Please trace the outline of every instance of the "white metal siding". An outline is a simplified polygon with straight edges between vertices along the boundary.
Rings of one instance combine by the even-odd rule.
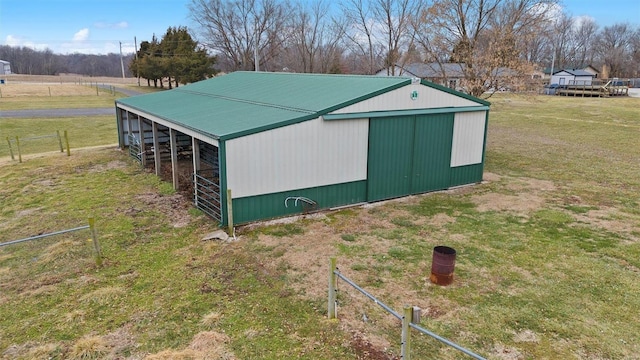
[[[482,163],[482,158],[486,116],[486,112],[480,111],[478,112],[472,112],[456,113],[454,120],[451,161],[451,167],[461,166]]]
[[[337,110],[332,114],[340,114],[361,112],[382,111],[402,110],[449,107],[455,107],[478,106],[479,104],[470,100],[436,89],[424,85],[416,84],[411,84],[398,89],[394,90]],[[417,91],[418,95],[417,100],[412,100],[411,95],[413,91]]]
[[[232,190],[233,197],[245,197],[297,189],[364,180],[367,174],[368,119],[362,119],[338,121],[325,121],[316,119],[231,140],[226,142],[227,187]]]

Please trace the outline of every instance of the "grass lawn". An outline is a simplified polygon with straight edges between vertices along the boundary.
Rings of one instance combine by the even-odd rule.
[[[3,119],[0,125],[0,161],[4,158],[9,157],[12,150],[17,160],[17,148],[15,140],[16,135],[20,138],[21,153],[27,157],[31,155],[46,152],[59,151],[60,147],[57,137],[43,138],[28,140],[28,138],[35,138],[48,135],[55,135],[58,130],[62,138],[63,146],[66,151],[66,146],[64,142],[64,133],[66,129],[71,151],[78,148],[114,144],[118,142],[115,116],[102,115],[98,116],[59,118],[11,118]],[[11,142],[11,149],[7,141],[8,136]]]
[[[119,93],[113,94],[107,89],[92,87],[85,85],[63,84],[47,84],[49,85],[26,83],[9,83],[0,87],[0,110],[43,109],[66,108],[82,108],[113,107],[115,99],[122,97],[123,95]]]
[[[485,175],[483,184],[310,216],[294,222],[279,222],[239,228],[237,242],[201,241],[216,226],[158,178],[132,165],[126,153],[114,148],[72,150],[72,156],[52,155],[33,157],[23,163],[0,161],[0,242],[86,224],[87,217],[95,217],[106,264],[99,268],[94,263],[87,231],[0,248],[0,358],[96,358],[347,359],[385,359],[400,355],[400,324],[343,282],[339,283],[338,321],[326,320],[327,273],[330,256],[337,256],[340,271],[397,311],[407,304],[422,308],[421,325],[490,359],[637,359],[640,352],[638,312],[640,308],[640,220],[640,100],[629,98],[591,99],[503,94],[492,98]],[[458,250],[454,283],[446,288],[429,283],[432,247],[445,244]],[[464,355],[412,331],[413,358],[460,359]],[[106,119],[102,134],[116,133]],[[0,122],[3,135],[9,123]]]

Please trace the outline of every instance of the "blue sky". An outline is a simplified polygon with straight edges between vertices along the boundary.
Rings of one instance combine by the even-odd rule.
[[[192,22],[189,18],[188,4],[191,0],[0,0],[0,45],[27,46],[41,50],[47,48],[55,52],[64,54],[77,52],[99,54],[119,52],[119,43],[122,42],[123,53],[134,52],[134,36],[139,41],[150,40],[154,33],[159,39],[170,26],[191,26]],[[640,0],[563,0],[564,9],[574,16],[587,16],[593,18],[601,27],[616,23],[628,22],[635,26],[640,25]]]

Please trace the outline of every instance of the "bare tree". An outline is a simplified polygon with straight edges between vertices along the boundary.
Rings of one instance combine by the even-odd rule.
[[[258,67],[268,67],[270,63],[279,52],[286,37],[286,30],[285,25],[287,4],[281,1],[271,0],[192,0],[189,6],[191,18],[199,25],[201,36],[205,45],[218,55],[221,66],[227,71],[240,70],[251,70],[256,68],[256,49],[258,53]]]
[[[536,36],[536,31],[545,20],[544,7],[554,4],[556,0],[437,0],[424,11],[417,24],[418,42],[426,53],[426,57],[440,63],[453,62],[461,64],[464,75],[463,88],[472,95],[479,96],[489,89],[497,89],[501,83],[512,83],[531,67],[523,50]]]
[[[574,31],[575,57],[576,63],[582,66],[594,63],[596,49],[595,42],[598,31],[598,26],[594,19],[586,18],[577,23]]]
[[[604,27],[598,38],[597,43],[598,51],[604,65],[608,67],[610,78],[627,76],[632,75],[629,70],[632,57],[632,38],[637,32],[633,30],[629,24],[624,23],[620,24],[615,24],[611,26]]]
[[[362,0],[347,0],[341,3],[341,9],[344,16],[347,26],[345,30],[345,36],[347,40],[347,44],[353,52],[361,56],[365,62],[364,71],[369,74],[373,74],[380,65],[377,59],[377,53],[375,43],[372,15],[369,2]]]
[[[298,3],[290,24],[291,31],[286,46],[286,53],[281,61],[286,64],[286,68],[298,72],[320,72],[324,73],[329,72],[334,61],[343,30],[340,24],[334,22],[329,16],[330,4],[325,0],[318,0],[306,6]]]
[[[423,0],[377,0],[372,2],[372,9],[374,16],[380,23],[381,37],[383,37],[386,47],[386,51],[385,66],[389,75],[393,76],[401,74],[395,74],[396,66],[401,58],[403,48],[407,53],[414,45],[414,34],[415,28],[411,26],[413,14],[418,14],[422,11],[423,5]]]

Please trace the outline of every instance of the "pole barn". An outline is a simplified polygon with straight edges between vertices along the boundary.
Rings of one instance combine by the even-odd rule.
[[[163,165],[170,169],[175,189],[185,182],[193,188],[195,206],[224,225],[231,221],[237,224],[429,192],[482,181],[489,108],[488,102],[423,80],[397,77],[250,72],[236,72],[166,91],[116,100],[119,145],[144,166],[153,166],[159,176]],[[189,177],[178,176],[186,171]]]

